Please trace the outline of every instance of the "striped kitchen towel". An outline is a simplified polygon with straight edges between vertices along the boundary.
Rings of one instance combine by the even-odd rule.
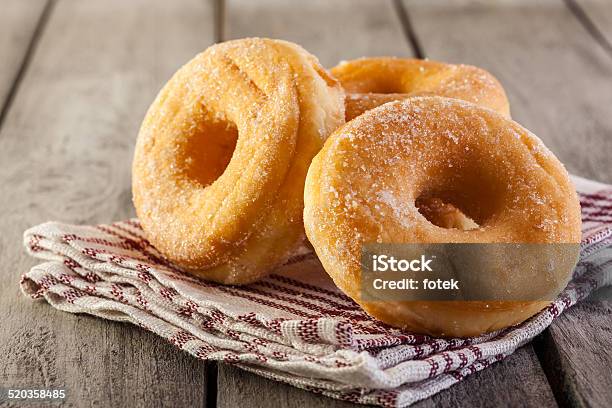
[[[586,297],[595,289],[612,283],[612,186],[574,178],[582,202],[583,236],[580,261],[569,285],[551,305],[529,320],[517,326],[476,338],[462,339],[443,339],[410,333],[390,327],[370,317],[334,286],[313,254],[307,250],[302,251],[264,280],[247,286],[237,287],[202,281],[183,274],[170,264],[147,242],[136,218],[106,225],[80,226],[51,222],[28,229],[24,235],[25,246],[30,254],[45,261],[22,276],[21,285],[23,292],[33,298],[43,298],[56,308],[73,313],[86,313],[107,319],[130,322],[153,332],[200,359],[212,359],[235,364],[260,375],[343,400],[390,407],[403,407],[430,396],[506,357],[540,333],[565,310]]]

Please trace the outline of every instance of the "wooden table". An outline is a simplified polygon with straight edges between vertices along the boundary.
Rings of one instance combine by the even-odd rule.
[[[366,55],[414,56],[480,65],[496,75],[508,91],[514,118],[540,136],[572,173],[612,183],[612,1],[585,0],[448,1],[332,0],[289,1],[275,0],[231,0],[214,2],[202,0],[0,0],[0,275],[4,283],[0,288],[0,387],[65,387],[70,392],[65,406],[171,406],[272,407],[345,406],[350,405],[257,377],[228,365],[198,361],[150,333],[133,326],[59,312],[43,302],[33,302],[20,295],[17,283],[20,274],[36,263],[22,249],[21,234],[28,227],[50,219],[76,223],[107,222],[131,216],[130,165],[134,140],[143,114],[159,88],[180,65],[215,41],[248,36],[271,36],[296,41],[318,56],[327,67],[338,61]],[[590,300],[570,309],[536,340],[502,362],[417,405],[422,406],[612,406],[612,302]]]

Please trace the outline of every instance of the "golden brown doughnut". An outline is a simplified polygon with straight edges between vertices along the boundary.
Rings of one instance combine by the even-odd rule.
[[[182,67],[163,88],[147,112],[138,135],[133,164],[133,198],[137,214],[149,240],[168,259],[192,274],[222,283],[239,284],[251,282],[263,276],[274,266],[282,262],[303,238],[303,184],[309,164],[329,134],[344,122],[344,96],[342,88],[319,64],[316,58],[297,45],[283,41],[253,38],[232,41],[212,46]]]
[[[349,122],[332,134],[312,162],[306,179],[304,223],[307,235],[323,265],[338,287],[358,303],[371,315],[391,325],[421,333],[446,336],[474,336],[521,322],[545,307],[549,301],[363,301],[360,290],[361,276],[360,258],[363,244],[373,243],[579,243],[581,234],[580,208],[576,192],[564,167],[536,136],[513,121],[493,111],[461,100],[438,97],[415,97],[389,103],[369,111]],[[435,205],[436,198],[459,209],[477,226],[464,227],[431,222],[420,212],[418,207]],[[568,263],[554,272],[535,270],[539,280],[555,282],[554,296],[567,284],[576,260],[578,246],[573,244]],[[497,275],[485,278],[488,282],[527,286],[535,282],[525,282],[520,273],[508,276],[503,270]],[[532,257],[525,260],[525,267],[529,268]],[[440,214],[439,208],[434,208],[433,213]]]
[[[350,120],[368,110],[389,102],[413,96],[440,96],[465,100],[494,110],[510,118],[509,104],[504,89],[495,77],[483,69],[467,65],[456,65],[426,60],[380,57],[378,58],[364,58],[343,62],[331,69],[331,73],[338,79],[347,92],[346,101],[346,121]]]

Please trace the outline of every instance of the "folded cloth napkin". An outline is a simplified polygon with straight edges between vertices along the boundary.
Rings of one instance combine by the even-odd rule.
[[[389,407],[403,407],[430,396],[506,357],[540,333],[565,310],[586,297],[595,289],[612,283],[612,186],[574,178],[582,202],[583,232],[580,261],[568,286],[551,305],[529,320],[517,326],[475,338],[463,339],[444,339],[409,333],[388,326],[370,317],[334,286],[313,254],[308,249],[297,254],[265,280],[246,286],[226,286],[196,279],[182,273],[166,261],[145,239],[137,219],[132,219],[107,225],[79,226],[50,222],[28,229],[24,235],[24,242],[29,254],[45,261],[22,276],[21,287],[24,293],[33,298],[44,298],[54,307],[72,313],[86,313],[107,319],[131,322],[155,333],[200,359],[212,359],[234,364],[263,376],[339,399]]]

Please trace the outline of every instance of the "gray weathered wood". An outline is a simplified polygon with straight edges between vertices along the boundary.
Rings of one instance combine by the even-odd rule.
[[[507,2],[495,4],[465,0],[462,8],[436,2],[406,2],[417,34],[427,55],[431,58],[476,64],[487,68],[501,80],[509,95],[513,117],[537,133],[566,165],[570,172],[608,182],[612,181],[612,114],[612,59],[563,3],[549,0],[541,2]],[[553,389],[558,400],[584,405],[612,400],[612,379],[609,356],[604,359],[598,349],[612,350],[612,339],[609,329],[612,319],[603,302],[589,305],[578,305],[557,321],[543,335],[544,348],[539,348],[546,372],[552,381]],[[557,360],[548,360],[555,355]]]
[[[608,0],[572,0],[580,6],[587,16],[595,26],[598,31],[603,35],[608,45],[603,45],[607,49],[609,44],[612,47],[612,3]]]
[[[227,408],[244,407],[255,408],[259,407],[266,408],[292,408],[325,407],[336,408],[363,407],[363,405],[358,405],[326,397],[322,395],[302,390],[289,385],[264,378],[232,366],[219,365],[219,384],[217,408]]]
[[[59,387],[68,389],[67,406],[176,406],[178,401],[187,406],[203,406],[206,395],[206,372],[204,363],[180,352],[157,336],[133,326],[59,312],[42,302],[32,302],[18,292],[19,275],[38,261],[26,256],[22,248],[22,233],[27,227],[49,220],[83,223],[106,222],[131,216],[130,169],[132,149],[138,128],[147,107],[160,87],[179,66],[213,41],[211,4],[199,0],[103,1],[60,0],[54,8],[0,133],[0,232],[0,279],[0,309],[3,315],[0,330],[0,385],[10,387]]]
[[[612,333],[612,302],[608,293],[607,300],[587,301],[575,306],[571,311],[561,316],[557,322],[550,327],[549,331],[537,344],[537,348],[542,357],[542,363],[548,374],[550,382],[561,404],[566,406],[583,407],[609,407],[612,400],[612,355],[610,354]]]
[[[14,83],[24,59],[38,23],[48,0],[33,0],[29,1],[17,0],[5,0],[2,4],[2,11],[0,14],[0,61],[3,61],[0,65],[0,112],[2,112],[6,100]]]
[[[226,11],[225,32],[228,39],[252,36],[279,38],[296,42],[318,57],[323,65],[329,67],[336,65],[340,61],[366,56],[394,55],[401,56],[409,56],[413,54],[402,32],[401,25],[390,0],[373,1],[369,0],[315,0],[298,2],[282,0],[251,1],[247,0],[226,0]]]

